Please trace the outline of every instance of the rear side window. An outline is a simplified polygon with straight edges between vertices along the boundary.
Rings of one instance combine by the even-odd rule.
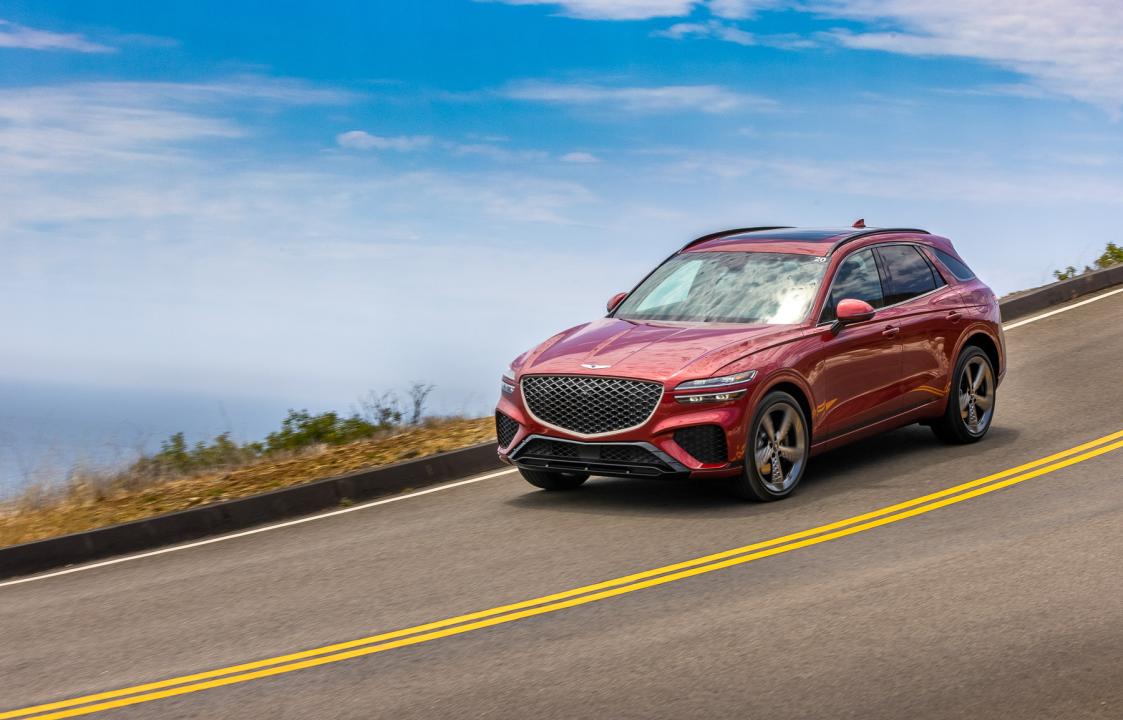
[[[950,254],[935,248],[931,248],[940,261],[952,274],[957,280],[964,281],[973,279],[975,275],[970,268],[961,261]]]
[[[900,303],[932,291],[938,286],[945,284],[941,278],[938,283],[933,269],[916,248],[909,245],[891,245],[878,248],[885,269],[884,295],[885,305],[891,305]]]
[[[883,307],[886,303],[883,294],[881,282],[872,250],[866,249],[854,253],[844,259],[836,272],[828,302],[823,311],[821,321],[832,321],[836,318],[835,309],[839,301],[849,298],[865,301],[875,308]]]

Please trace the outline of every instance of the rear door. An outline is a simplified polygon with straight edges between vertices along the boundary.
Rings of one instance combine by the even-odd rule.
[[[821,316],[822,342],[817,354],[812,386],[816,401],[816,440],[822,440],[862,427],[891,414],[900,396],[901,367],[899,340],[883,317],[885,301],[876,258],[872,249],[867,248],[851,253],[838,266]],[[879,309],[872,320],[844,326],[836,336],[828,327],[835,319],[834,310],[838,302],[847,298],[862,300]]]
[[[958,321],[954,308],[958,304],[955,292],[914,244],[890,244],[877,246],[875,250],[882,277],[886,305],[885,320],[899,327],[901,374],[900,394],[891,405],[891,415],[943,400],[950,370],[947,366],[949,349],[955,342],[954,326]]]

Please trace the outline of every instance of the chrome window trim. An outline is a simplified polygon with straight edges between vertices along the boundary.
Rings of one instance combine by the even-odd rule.
[[[921,243],[905,241],[895,241],[870,245],[859,248],[851,253],[847,253],[839,262],[839,266],[852,254],[869,249],[898,245],[909,245],[918,249],[923,256],[922,248],[929,247]],[[875,308],[875,316],[883,310],[902,306],[928,296],[950,286],[946,279],[940,278],[945,281],[943,285],[938,286],[927,292],[893,304]],[[820,313],[819,318],[814,327],[833,324],[835,320],[822,320],[822,315],[826,308],[825,304]],[[829,299],[834,286],[837,274],[837,265],[836,268],[836,276],[832,278],[824,299]],[[931,266],[930,261],[925,256],[925,260]]]

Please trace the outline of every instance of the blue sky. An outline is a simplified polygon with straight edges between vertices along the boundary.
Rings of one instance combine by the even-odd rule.
[[[645,0],[376,3],[36,2],[0,4],[0,301],[7,310],[0,376],[4,382],[173,391],[247,407],[344,407],[367,389],[405,388],[412,379],[433,382],[435,410],[486,412],[505,362],[535,342],[601,312],[605,301],[691,236],[724,227],[758,224],[839,225],[864,216],[869,224],[922,226],[951,237],[974,268],[1001,293],[1047,282],[1054,267],[1089,262],[1115,233],[1123,205],[1123,12],[1114,0],[995,2],[892,0],[737,1]]]

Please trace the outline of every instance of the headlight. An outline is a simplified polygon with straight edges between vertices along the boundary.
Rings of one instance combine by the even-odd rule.
[[[733,386],[750,382],[756,377],[756,370],[751,370],[723,376],[689,381],[682,383],[675,387],[675,392],[690,391],[699,391],[676,395],[675,400],[682,404],[715,403],[726,402],[743,396],[747,392],[744,388],[725,389]]]
[[[515,390],[515,372],[510,366],[502,373],[501,386],[502,394],[513,394]]]
[[[755,370],[752,370],[718,377],[687,381],[676,386],[675,391],[701,390],[706,390],[740,384],[749,382],[754,379],[757,374]]]

